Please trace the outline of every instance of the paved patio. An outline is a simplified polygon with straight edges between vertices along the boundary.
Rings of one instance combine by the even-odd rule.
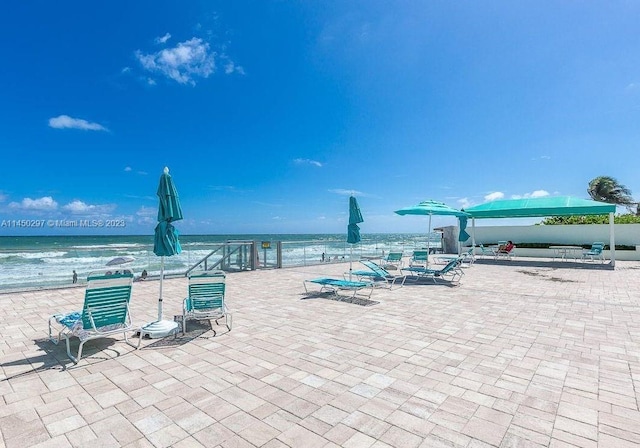
[[[555,265],[479,264],[467,269],[460,286],[409,283],[397,290],[376,289],[370,299],[377,304],[363,306],[316,295],[304,297],[303,279],[343,273],[348,264],[229,274],[227,299],[235,318],[232,332],[221,326],[194,323],[185,337],[143,341],[137,352],[118,337],[87,344],[84,357],[76,367],[67,360],[64,347],[46,341],[48,315],[81,307],[84,289],[76,288],[0,295],[0,433],[0,447],[50,446],[131,447],[408,447],[634,447],[640,446],[640,262],[618,262],[616,270],[574,269]],[[155,319],[158,281],[134,283],[132,317],[141,324]],[[178,314],[186,288],[185,278],[165,281],[165,314],[170,317]]]

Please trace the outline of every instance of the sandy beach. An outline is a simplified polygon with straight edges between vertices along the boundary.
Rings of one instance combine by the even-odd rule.
[[[621,261],[614,270],[567,268],[572,264],[477,263],[465,271],[459,286],[408,283],[400,289],[375,289],[369,307],[304,292],[303,280],[324,276],[342,276],[349,263],[237,273],[227,275],[227,302],[233,313],[234,329],[192,322],[185,336],[143,341],[137,352],[118,337],[88,343],[79,365],[70,363],[63,345],[55,346],[46,339],[49,314],[81,308],[84,288],[0,294],[0,369],[0,447],[218,447],[589,447],[637,447],[640,443],[640,262]],[[132,319],[141,325],[156,318],[159,281],[135,282],[131,304]],[[167,318],[179,315],[188,280],[179,278],[164,281],[164,311]]]

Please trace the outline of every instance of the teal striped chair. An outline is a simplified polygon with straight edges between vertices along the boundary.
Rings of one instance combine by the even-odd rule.
[[[356,276],[361,281],[367,279],[375,283],[373,285],[384,284],[391,290],[396,284],[396,282],[400,281],[399,287],[402,287],[406,281],[407,275],[395,275],[390,273],[383,267],[369,260],[362,260],[359,261],[369,269],[368,271],[360,270],[353,271],[349,274]]]
[[[421,266],[426,267],[428,263],[428,250],[414,250],[412,256],[410,260],[410,266]]]
[[[141,329],[132,324],[129,308],[129,303],[131,296],[134,275],[130,270],[126,269],[115,273],[101,271],[90,273],[87,280],[83,310],[75,312],[54,314],[49,319],[49,338],[54,344],[58,344],[61,338],[65,338],[67,353],[70,359],[77,364],[81,357],[84,344],[90,340],[107,337],[117,334],[123,333],[126,343],[138,349],[140,345],[141,337],[136,344],[128,340],[127,333],[131,331],[136,332]],[[78,337],[80,341],[76,357],[72,356],[70,348],[70,337]],[[55,325],[59,326],[57,336],[53,336]]]
[[[605,260],[603,251],[604,249],[604,242],[594,242],[589,250],[583,250],[582,259],[586,261],[588,259],[595,262],[595,259],[600,259],[603,264]]]
[[[189,275],[188,297],[183,300],[183,311],[182,324],[183,334],[186,333],[186,325],[188,320],[214,320],[218,325],[218,320],[224,318],[229,332],[232,328],[232,315],[229,311],[226,304],[225,298],[226,274],[222,271],[218,270]]]
[[[391,251],[393,252],[389,252],[386,258],[383,258],[382,263],[381,263],[386,270],[391,268],[396,269],[400,269],[403,265],[403,251],[395,252]]]

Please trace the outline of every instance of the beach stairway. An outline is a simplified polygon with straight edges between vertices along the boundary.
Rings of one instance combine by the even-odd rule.
[[[275,245],[276,251],[266,252],[270,247],[265,247],[265,242],[260,243],[256,241],[242,240],[230,240],[216,246],[204,257],[191,266],[184,274],[188,276],[193,272],[201,271],[222,270],[227,272],[253,270],[260,268],[273,267],[278,267],[278,259],[281,266],[281,246],[279,242]],[[267,255],[276,254],[276,262],[267,260]],[[261,254],[259,248],[263,249]]]

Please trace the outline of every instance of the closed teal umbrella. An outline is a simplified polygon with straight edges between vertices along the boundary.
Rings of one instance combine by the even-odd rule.
[[[460,224],[460,228],[458,240],[459,242],[463,242],[469,239],[470,235],[466,232],[467,223],[468,219],[466,216],[460,216],[459,219]]]
[[[164,257],[176,255],[182,252],[179,240],[179,233],[171,223],[183,219],[182,211],[177,191],[173,182],[172,178],[169,174],[169,170],[166,166],[160,178],[157,194],[159,199],[158,218],[158,223],[155,229],[154,240],[154,254],[161,257],[160,288],[158,306],[158,320],[150,323],[144,326],[141,333],[141,337],[146,334],[151,338],[157,338],[166,336],[177,331],[177,323],[173,321],[163,320],[162,310],[163,292],[164,266]]]
[[[360,234],[360,230],[357,224],[364,222],[359,206],[355,197],[350,195],[349,202],[349,222],[347,230],[347,243],[352,244],[350,245],[357,244],[361,239]],[[353,246],[351,246],[350,251],[350,279],[351,281],[352,261],[352,256]]]

